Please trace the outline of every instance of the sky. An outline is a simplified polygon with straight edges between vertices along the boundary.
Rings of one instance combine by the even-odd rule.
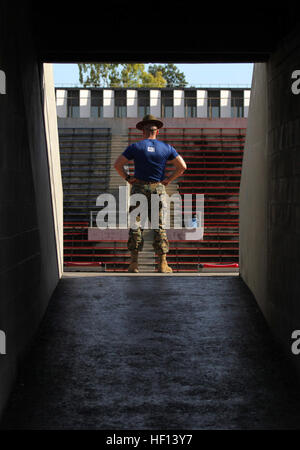
[[[176,64],[180,71],[184,72],[187,83],[192,86],[221,87],[251,87],[253,67],[253,63],[236,63],[232,64],[226,63],[217,63],[213,64]],[[53,64],[53,67],[55,86],[67,86],[71,87],[74,85],[79,84],[79,73],[77,64]],[[147,64],[144,65],[147,69]]]

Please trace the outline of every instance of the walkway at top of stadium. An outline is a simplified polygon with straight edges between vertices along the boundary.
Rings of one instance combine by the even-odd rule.
[[[300,389],[293,372],[274,340],[264,319],[251,293],[242,280],[236,276],[219,277],[171,276],[88,276],[69,274],[61,279],[51,300],[37,337],[28,353],[1,424],[1,429],[106,429],[123,430],[181,429],[188,430],[211,429],[300,429]]]

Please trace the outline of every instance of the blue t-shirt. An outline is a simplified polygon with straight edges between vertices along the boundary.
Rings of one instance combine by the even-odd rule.
[[[165,177],[165,168],[167,160],[171,160],[179,156],[176,150],[170,145],[164,142],[154,139],[144,139],[144,140],[131,144],[122,154],[129,160],[133,160],[135,167],[134,177],[147,181],[162,181]]]

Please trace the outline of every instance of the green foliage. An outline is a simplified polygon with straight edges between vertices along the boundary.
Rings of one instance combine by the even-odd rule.
[[[169,87],[184,86],[188,83],[186,83],[184,74],[179,71],[175,65],[171,64],[157,66],[155,65],[150,66],[148,73],[145,69],[144,64],[94,64],[78,64],[79,70],[79,82],[85,87],[151,87]]]
[[[164,65],[150,65],[149,68],[149,72],[155,77],[156,73],[161,72],[163,77],[166,81],[166,87],[185,87],[188,83],[186,82],[184,73],[179,71],[179,69],[173,64],[168,64]]]
[[[79,80],[81,84],[85,87],[90,86],[95,87],[104,86],[108,86],[115,82],[117,77],[117,64],[78,64],[79,70]]]

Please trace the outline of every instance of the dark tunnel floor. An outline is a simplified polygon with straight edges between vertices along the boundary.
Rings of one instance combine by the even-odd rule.
[[[36,339],[26,359],[1,425],[1,429],[102,429],[119,430],[182,429],[186,430],[211,429],[300,429],[300,396],[293,372],[276,346],[249,290],[239,277],[97,277],[63,278],[58,285]]]

